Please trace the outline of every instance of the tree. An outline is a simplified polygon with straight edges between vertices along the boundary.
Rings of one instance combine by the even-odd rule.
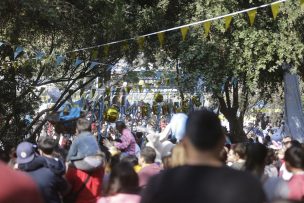
[[[40,118],[47,113],[55,112],[77,91],[98,77],[109,81],[111,71],[107,64],[115,64],[122,56],[121,49],[113,49],[106,53],[103,47],[87,50],[65,53],[67,51],[82,47],[100,44],[125,37],[128,18],[124,18],[122,1],[111,2],[104,0],[77,1],[59,0],[43,0],[15,1],[5,0],[0,2],[0,71],[1,76],[0,99],[1,105],[0,120],[0,142],[6,149],[22,140],[26,134],[30,134],[33,140],[46,120]],[[53,107],[37,113],[37,108],[41,103],[39,96],[43,92],[42,85],[52,84],[62,87],[62,93],[60,98]],[[26,115],[33,116],[33,121],[25,126],[24,119]],[[90,61],[101,63],[92,67]],[[79,82],[86,78],[84,84]],[[93,50],[98,54],[92,54]]]
[[[244,116],[251,101],[252,95],[258,94],[261,100],[269,100],[271,96],[282,83],[283,72],[282,63],[292,64],[295,69],[301,70],[303,50],[303,25],[299,23],[303,16],[299,8],[299,2],[287,2],[281,5],[281,12],[275,21],[273,18],[270,7],[259,9],[253,26],[250,26],[247,14],[235,15],[230,27],[226,32],[223,20],[212,21],[211,33],[205,38],[203,25],[190,29],[186,41],[182,41],[180,31],[173,31],[165,34],[165,44],[160,49],[156,37],[149,38],[145,48],[145,56],[155,63],[157,59],[164,64],[175,60],[180,62],[179,71],[182,75],[180,89],[194,92],[199,78],[203,79],[206,90],[211,93],[220,105],[220,110],[229,122],[233,141],[245,141],[246,139],[243,129]],[[241,10],[271,2],[266,0],[242,1],[219,1],[215,4],[211,1],[182,1],[158,0],[137,8],[141,11],[141,17],[136,21],[140,33],[159,30],[183,24],[192,21],[206,19],[235,11]]]

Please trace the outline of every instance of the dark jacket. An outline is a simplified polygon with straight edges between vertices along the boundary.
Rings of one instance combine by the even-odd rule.
[[[61,201],[60,199],[59,192],[62,192],[66,191],[68,187],[67,183],[61,175],[56,175],[51,169],[47,167],[48,163],[44,157],[36,156],[34,160],[28,163],[24,164],[19,164],[18,168],[21,170],[26,172],[31,176],[38,186],[40,190],[45,202],[48,203],[60,203]],[[57,167],[52,167],[55,168]]]

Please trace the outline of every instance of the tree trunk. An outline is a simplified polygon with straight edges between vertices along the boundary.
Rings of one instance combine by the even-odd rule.
[[[234,118],[227,119],[229,123],[230,133],[230,138],[233,143],[244,142],[247,140],[246,137],[245,133],[243,129],[243,122],[241,121],[242,119],[238,117],[232,117]]]
[[[239,109],[240,106],[239,103],[240,102],[238,98],[239,96],[239,85],[237,81],[235,83],[230,89],[229,86],[231,85],[230,83],[228,78],[224,85],[224,91],[222,95],[221,96],[217,96],[220,106],[220,111],[225,117],[228,121],[229,122],[230,136],[229,136],[232,142],[243,142],[247,140],[245,133],[243,129],[243,125],[244,115],[246,108]],[[248,94],[246,91],[245,94],[246,98],[244,102],[244,107],[248,102]],[[238,117],[238,111],[240,111],[240,115]],[[232,89],[232,95],[230,94]]]

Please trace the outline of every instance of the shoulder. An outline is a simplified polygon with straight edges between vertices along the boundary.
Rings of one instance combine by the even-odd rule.
[[[24,202],[42,202],[41,199],[37,186],[30,176],[29,176],[25,173],[17,171],[15,171],[12,169],[1,163],[0,164],[0,172],[1,170],[0,177],[1,181],[0,190],[1,190],[0,195],[0,202],[18,202],[18,200]]]

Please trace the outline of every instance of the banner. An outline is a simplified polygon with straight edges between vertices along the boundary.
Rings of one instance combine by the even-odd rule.
[[[247,12],[249,18],[250,24],[250,26],[253,26],[257,12],[257,10],[255,9],[253,10],[251,10]]]
[[[109,45],[105,45],[103,51],[104,56],[107,57],[109,56]]]
[[[159,33],[157,33],[158,38],[161,48],[162,48],[164,43],[165,33],[163,32]]]
[[[227,16],[224,18],[225,22],[225,26],[226,32],[229,28],[232,20],[232,16]]]
[[[203,23],[204,29],[204,34],[206,38],[208,35],[209,35],[211,26],[211,21],[206,21],[208,22]]]
[[[145,39],[142,35],[142,37],[138,37],[137,40],[138,45],[140,50],[143,50],[144,46]]]
[[[189,30],[189,27],[183,27],[182,29],[181,27],[182,40],[185,41],[187,34]]]
[[[96,49],[92,51],[91,58],[92,60],[96,60],[98,57],[98,50]]]
[[[275,20],[280,10],[280,3],[274,3],[276,4],[272,4],[271,7],[272,12],[273,16],[273,17]]]

